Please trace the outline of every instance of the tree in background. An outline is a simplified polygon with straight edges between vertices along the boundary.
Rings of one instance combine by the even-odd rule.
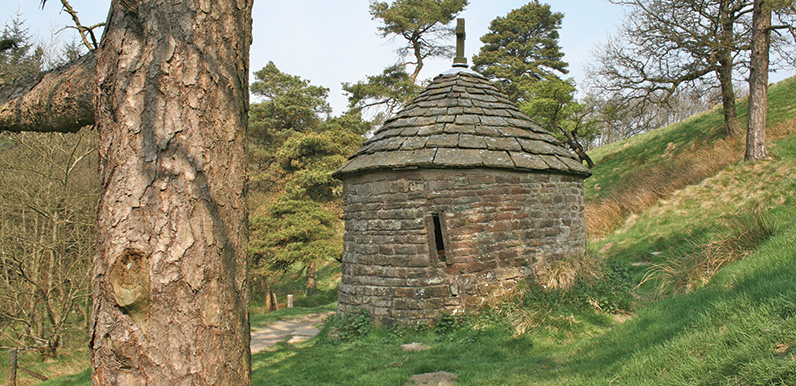
[[[374,122],[383,122],[397,110],[409,103],[423,88],[413,82],[402,64],[386,67],[382,74],[366,77],[366,81],[361,81],[353,84],[349,83],[343,83],[342,88],[348,94],[349,108],[358,111],[364,111],[374,108],[382,109],[375,117]]]
[[[548,80],[559,80],[559,75],[568,74],[568,64],[563,61],[563,53],[558,43],[563,14],[551,12],[550,5],[535,1],[508,13],[505,17],[498,17],[490,23],[489,32],[480,39],[484,44],[477,55],[473,57],[473,69],[490,79],[498,80],[504,91],[514,102],[521,102],[527,99],[520,89],[536,82]]]
[[[86,128],[75,134],[41,133],[0,134],[0,265],[3,269],[0,273],[0,328],[16,347],[39,347],[45,356],[55,357],[62,344],[67,330],[87,326],[90,318],[91,291],[90,284],[91,261],[95,253],[96,238],[95,219],[99,187],[96,166],[95,134]]]
[[[748,50],[751,0],[614,0],[611,2],[629,7],[627,18],[618,35],[597,51],[598,65],[589,72],[595,87],[603,91],[606,98],[621,101],[624,105],[637,107],[636,111],[641,112],[649,105],[668,105],[671,97],[681,90],[708,90],[714,87],[720,87],[726,133],[729,137],[740,132],[735,103],[735,94],[733,86],[733,73],[738,62]]]
[[[315,290],[315,269],[319,263],[340,258],[342,242],[342,211],[340,182],[330,176],[361,144],[362,135],[370,127],[355,113],[329,119],[328,89],[311,85],[309,81],[279,71],[272,62],[265,67],[256,73],[256,80],[251,87],[253,95],[266,99],[251,106],[250,156],[251,176],[249,205],[251,209],[249,258],[251,282],[259,284],[258,292],[263,294],[267,308],[275,306],[270,289],[275,280],[289,271],[299,270],[306,273],[308,295]]]
[[[44,55],[44,49],[39,46],[34,46],[27,28],[25,27],[20,15],[16,15],[11,21],[4,26],[3,32],[0,40],[7,43],[5,49],[0,51],[0,84],[7,83],[20,78],[36,75],[44,69],[45,60]]]
[[[529,116],[556,137],[565,142],[581,161],[593,168],[594,164],[585,151],[584,141],[589,141],[594,137],[597,126],[589,122],[586,106],[579,103],[574,99],[575,87],[573,79],[563,80],[558,76],[568,72],[558,40],[563,14],[551,11],[550,5],[534,1],[510,12],[504,17],[498,17],[490,23],[489,32],[480,39],[484,44],[477,55],[473,56],[474,69],[490,79],[497,80],[503,91]]]
[[[751,41],[751,51],[749,83],[750,87],[747,128],[747,135],[745,161],[756,161],[768,158],[765,144],[765,130],[767,119],[767,113],[769,58],[772,8],[770,0],[754,0],[754,4]]]
[[[255,80],[250,87],[250,91],[255,98],[262,101],[251,104],[250,114],[252,118],[250,129],[252,140],[259,144],[269,144],[269,141],[277,140],[278,136],[292,129],[301,131],[315,127],[332,112],[327,100],[329,89],[321,86],[312,86],[310,82],[299,77],[281,72],[273,62],[269,62],[265,67],[254,73]]]
[[[468,4],[468,0],[396,0],[391,3],[370,0],[370,12],[373,18],[380,20],[382,24],[378,29],[382,37],[399,37],[405,39],[407,44],[397,50],[401,61],[397,64],[386,68],[383,73],[375,76],[368,76],[366,81],[362,81],[352,84],[343,82],[343,88],[349,95],[349,107],[360,111],[364,109],[381,108],[374,121],[382,122],[392,115],[394,111],[409,102],[421,90],[417,85],[418,78],[426,59],[437,57],[452,57],[453,46],[442,43],[453,31],[448,25]],[[415,66],[411,72],[407,71],[407,66]],[[407,57],[411,57],[414,61],[402,61]]]
[[[383,37],[399,36],[406,40],[406,45],[397,50],[401,58],[409,56],[414,58],[413,62],[404,62],[403,65],[413,65],[414,69],[409,78],[412,83],[416,83],[418,76],[424,65],[424,60],[435,57],[451,57],[453,46],[441,43],[453,32],[447,26],[468,4],[468,0],[395,0],[392,4],[371,0],[370,5],[370,12],[374,19],[379,19],[384,24],[377,29]]]
[[[596,135],[597,123],[591,120],[587,111],[587,106],[576,101],[574,95],[576,90],[573,79],[563,81],[548,73],[544,79],[522,86],[518,91],[524,96],[522,101],[519,105],[520,109],[562,141],[566,143],[582,162],[586,162],[589,168],[594,167],[594,163],[588,155],[582,142],[590,143]]]
[[[278,149],[292,133],[309,131],[318,127],[332,111],[327,101],[329,89],[324,87],[311,85],[309,81],[297,76],[281,72],[273,62],[269,62],[266,66],[255,73],[255,80],[250,87],[251,92],[257,102],[251,104],[249,110],[248,152],[250,173],[249,182],[250,189],[255,195],[273,189],[273,184],[281,182],[276,176],[268,176],[269,167],[275,160]],[[254,202],[258,204],[261,200],[255,197]]]
[[[747,135],[745,161],[756,161],[768,158],[765,143],[765,130],[767,121],[769,57],[772,30],[782,29],[788,30],[796,43],[796,29],[793,22],[796,11],[793,0],[754,0],[751,41],[751,52],[749,81],[750,89],[747,128]],[[782,25],[772,26],[772,15],[775,11]]]
[[[0,327],[6,345],[40,348],[43,355],[53,357],[57,355],[67,330],[83,328],[88,332],[91,310],[89,278],[92,258],[96,247],[95,225],[98,178],[96,167],[96,139],[89,130],[83,130],[74,134],[48,133],[0,133],[0,268]],[[17,83],[22,79],[32,79],[50,63],[61,62],[63,58],[50,56],[56,49],[31,43],[31,38],[20,17],[16,16],[5,26],[1,40],[14,42],[0,53],[0,83]],[[72,57],[76,49],[68,45],[62,56]]]
[[[669,125],[711,108],[719,98],[716,90],[695,90],[691,93],[686,90],[682,90],[669,97],[668,105],[664,106],[655,104],[645,105],[638,101],[624,101],[609,99],[603,99],[598,90],[591,89],[582,100],[587,107],[589,121],[597,125],[599,129],[595,130],[597,135],[592,145],[599,146],[626,139],[638,134]]]

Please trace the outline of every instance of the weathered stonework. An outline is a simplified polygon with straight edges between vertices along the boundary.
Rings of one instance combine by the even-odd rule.
[[[481,304],[493,291],[513,287],[518,281],[532,278],[534,263],[585,253],[585,232],[582,183],[580,178],[566,175],[483,169],[424,170],[366,174],[348,178],[344,187],[346,232],[344,237],[343,276],[339,289],[339,308],[342,313],[353,307],[368,308],[377,322],[388,323],[395,321],[408,323],[431,322],[443,311],[458,312],[467,307]],[[446,260],[441,262],[434,248],[433,225],[428,223],[433,213],[444,219]]]
[[[404,110],[388,121],[335,174],[343,183],[345,227],[342,280],[338,288],[338,310],[344,313],[357,306],[370,310],[375,322],[412,324],[434,322],[441,312],[455,313],[481,304],[489,297],[534,277],[534,266],[546,261],[585,254],[585,227],[582,180],[591,174],[576,158],[548,133],[530,120],[486,79],[466,70],[440,76]]]

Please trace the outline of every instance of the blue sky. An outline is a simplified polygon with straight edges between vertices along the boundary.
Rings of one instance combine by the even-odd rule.
[[[345,109],[346,99],[340,87],[340,82],[355,82],[369,75],[377,74],[397,60],[395,50],[401,42],[380,38],[377,34],[378,23],[370,18],[367,0],[255,0],[253,12],[253,44],[251,48],[251,70],[256,71],[272,60],[282,72],[301,76],[315,84],[330,88],[330,101],[336,114]],[[621,22],[623,9],[604,0],[548,0],[553,10],[564,14],[560,42],[572,77],[580,84],[584,77],[584,66],[591,61],[593,48],[615,31]],[[70,17],[60,10],[60,0],[50,0],[43,11],[39,7],[40,0],[2,0],[3,6],[0,21],[8,22],[18,10],[32,31],[44,40],[49,40],[54,31],[72,23]],[[467,28],[466,52],[469,59],[481,46],[479,38],[486,33],[490,21],[526,4],[526,0],[470,0],[470,4],[460,17],[466,18]],[[105,21],[110,0],[70,0],[85,26]],[[438,60],[427,64],[421,73],[421,78],[432,78],[450,67],[450,60]],[[59,33],[56,39],[71,40],[74,35],[70,29]],[[783,78],[789,74],[772,75],[772,81]]]

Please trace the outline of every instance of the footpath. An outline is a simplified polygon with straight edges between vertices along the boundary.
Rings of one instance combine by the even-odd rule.
[[[320,331],[316,326],[325,319],[334,313],[328,311],[327,313],[313,314],[299,318],[279,321],[252,332],[251,333],[251,353],[255,354],[270,346],[282,341],[287,341],[288,344],[304,341],[315,337]]]

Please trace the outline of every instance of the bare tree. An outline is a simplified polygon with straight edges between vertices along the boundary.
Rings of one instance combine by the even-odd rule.
[[[84,130],[76,134],[67,135],[58,133],[26,133],[0,136],[4,148],[0,158],[0,266],[5,267],[0,273],[0,320],[8,322],[2,332],[20,347],[40,347],[46,356],[56,356],[66,330],[79,321],[74,315],[75,308],[84,308],[90,298],[89,280],[92,260],[95,250],[95,218],[98,187],[94,133]]]
[[[672,124],[688,118],[693,115],[709,109],[720,101],[720,91],[716,90],[694,89],[686,89],[677,91],[669,97],[666,105],[654,104],[644,104],[641,100],[627,101],[611,99],[605,99],[599,94],[588,94],[583,100],[583,104],[587,106],[588,120],[600,126],[594,145],[599,146],[626,139],[632,136]]]
[[[251,0],[215,2],[203,0],[164,2],[151,0],[113,1],[100,47],[69,66],[47,74],[22,87],[15,82],[0,93],[0,130],[72,131],[89,124],[97,124],[101,176],[97,250],[93,279],[94,308],[91,340],[92,381],[96,385],[180,384],[251,385],[246,270],[245,132],[247,125],[248,87],[248,54],[251,41]]]
[[[611,95],[609,99],[616,99],[628,104],[636,104],[642,111],[650,104],[668,105],[671,97],[678,90],[687,89],[691,92],[709,89],[716,86],[720,87],[726,133],[730,136],[740,132],[735,103],[735,95],[733,87],[733,72],[737,63],[749,47],[749,18],[752,8],[751,0],[611,0],[615,3],[628,6],[630,10],[619,35],[605,45],[597,53],[598,65],[590,71],[595,87]]]

